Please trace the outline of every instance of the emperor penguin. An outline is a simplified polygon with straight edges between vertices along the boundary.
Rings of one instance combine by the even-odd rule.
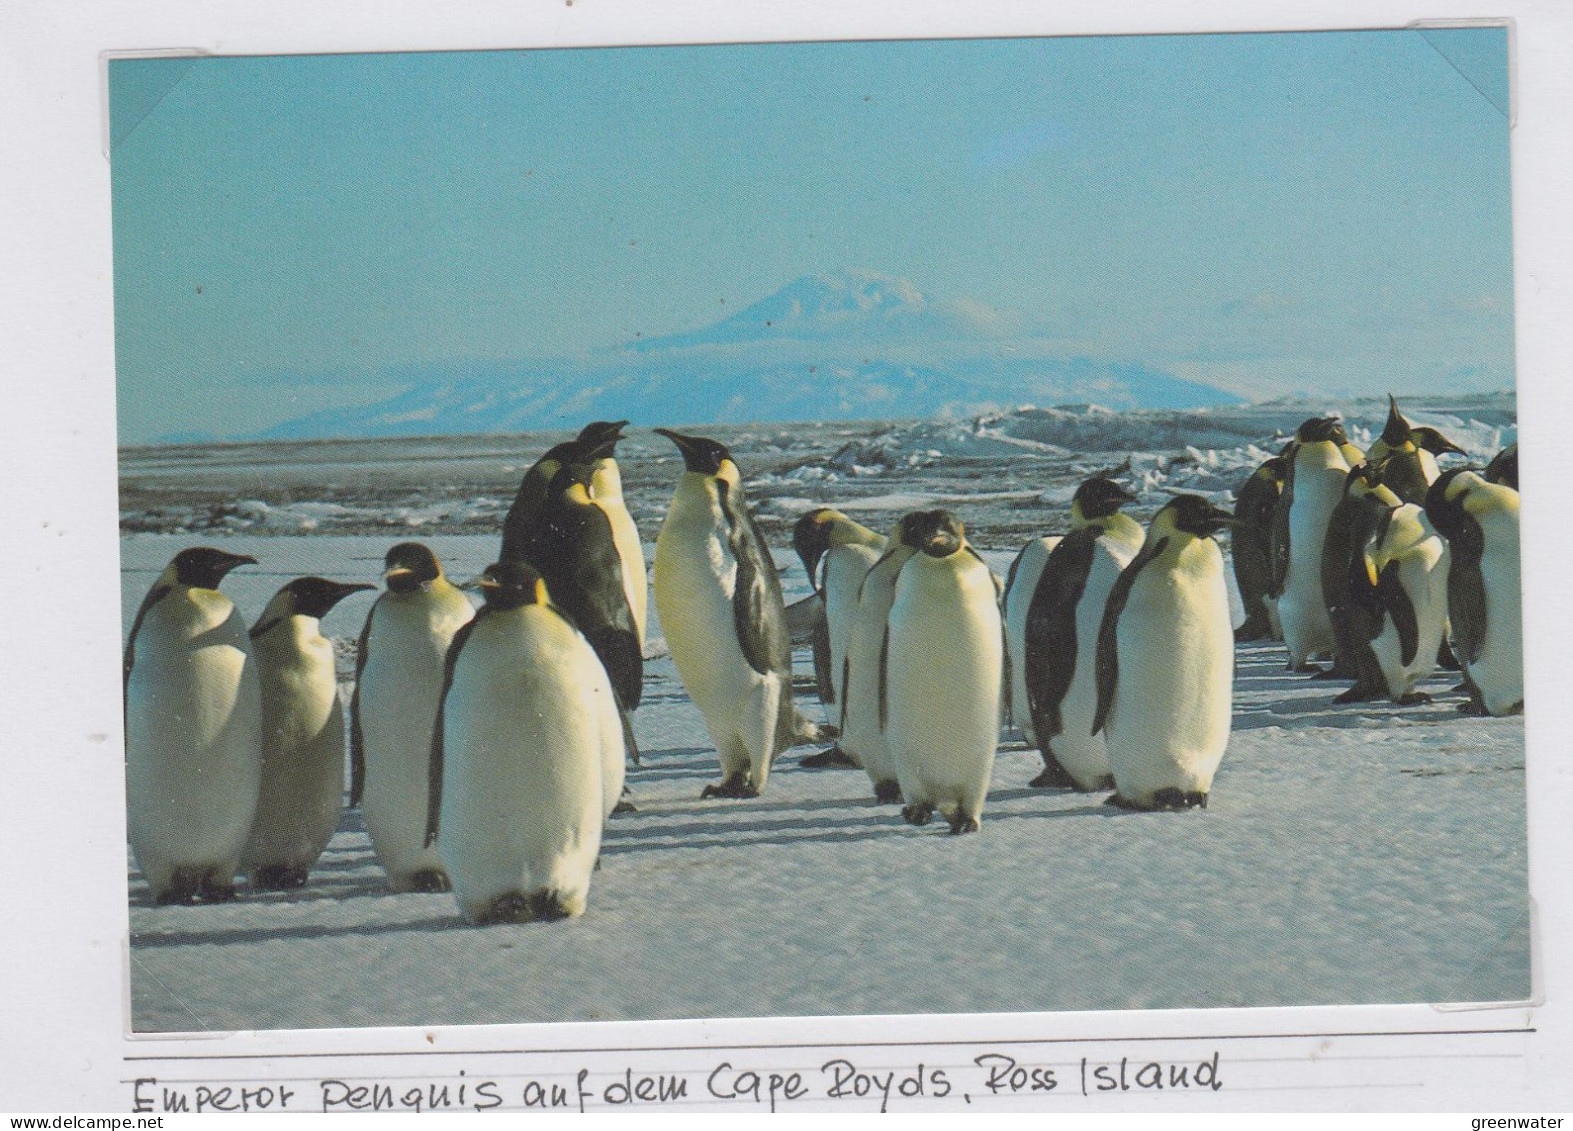
[[[1060,534],[1030,539],[1017,554],[1007,572],[1003,600],[1006,669],[1008,676],[1011,720],[1022,733],[1025,742],[1032,747],[1039,747],[1039,741],[1027,703],[1026,662],[1027,617],[1034,593],[1052,552],[1061,540]]]
[[[1095,477],[1081,484],[1072,500],[1072,529],[1052,551],[1031,599],[1026,628],[1025,658],[1027,702],[1046,768],[1031,785],[1089,791],[1113,787],[1104,738],[1090,731],[1097,707],[1096,652],[1105,604],[1116,579],[1143,546],[1142,526],[1118,509],[1136,497],[1110,479]]]
[[[1416,428],[1400,412],[1396,398],[1389,394],[1389,413],[1383,432],[1368,453],[1368,460],[1379,469],[1382,483],[1392,489],[1402,502],[1423,505],[1426,493],[1439,474],[1437,456],[1446,452],[1463,453],[1460,449],[1434,428]]]
[[[1377,576],[1376,593],[1386,615],[1379,633],[1370,646],[1380,670],[1387,695],[1398,706],[1430,702],[1427,694],[1415,690],[1415,684],[1436,670],[1447,627],[1447,588],[1451,565],[1451,551],[1432,526],[1421,507],[1406,503],[1390,511],[1373,553],[1372,567]]]
[[[430,751],[430,799],[425,844],[436,844],[463,914],[477,924],[557,919],[583,914],[605,824],[621,794],[625,753],[618,703],[606,670],[584,636],[552,603],[547,583],[527,561],[506,561],[489,566],[479,581],[486,604],[455,636],[447,657],[445,679]]]
[[[1335,642],[1321,587],[1321,563],[1329,521],[1342,495],[1350,467],[1341,448],[1347,441],[1342,425],[1334,418],[1312,418],[1297,429],[1284,490],[1275,508],[1271,541],[1274,564],[1275,606],[1289,654],[1290,671],[1320,671],[1309,662],[1314,655],[1332,650]]]
[[[366,584],[339,583],[317,576],[293,579],[276,593],[250,631],[260,680],[262,715],[262,791],[241,863],[253,887],[269,891],[301,887],[336,830],[344,797],[346,728],[338,691],[333,645],[320,631],[320,619],[349,594],[374,588]]]
[[[1322,590],[1334,636],[1334,674],[1354,681],[1354,686],[1334,698],[1337,703],[1364,702],[1387,695],[1386,680],[1371,644],[1382,630],[1386,611],[1379,589],[1381,577],[1375,555],[1393,511],[1403,504],[1393,489],[1381,481],[1380,467],[1367,461],[1347,473],[1344,494],[1329,520],[1322,558]]]
[[[873,786],[876,800],[881,803],[899,803],[902,799],[895,758],[887,738],[888,704],[883,667],[888,654],[888,620],[900,571],[916,552],[916,535],[910,545],[903,537],[903,529],[925,519],[921,512],[904,517],[887,543],[888,548],[870,569],[861,584],[848,643],[844,691],[840,704],[840,744],[847,754],[864,768]]]
[[[218,587],[227,573],[255,558],[201,546],[180,551],[160,575],[137,610],[123,659],[129,843],[157,904],[228,900],[234,898],[234,879],[258,801],[262,775],[261,693],[256,663],[242,616]]]
[[[1231,534],[1231,560],[1246,618],[1235,631],[1236,641],[1277,640],[1283,637],[1277,620],[1275,603],[1269,599],[1273,586],[1271,547],[1272,516],[1283,490],[1287,472],[1287,462],[1281,457],[1272,457],[1261,464],[1238,490],[1234,512],[1236,524]]]
[[[835,509],[822,506],[802,516],[794,526],[794,546],[815,589],[823,595],[826,656],[831,679],[829,703],[836,704],[844,699],[848,668],[848,648],[859,595],[866,574],[886,550],[886,538],[854,521]],[[839,743],[826,752],[801,759],[800,765],[812,767],[835,765],[861,766]]]
[[[921,512],[901,527],[902,540],[915,552],[900,570],[889,615],[888,639],[881,670],[887,700],[888,736],[904,801],[903,816],[911,824],[925,825],[937,809],[948,821],[952,835],[978,830],[997,749],[1003,660],[1003,635],[995,580],[989,568],[966,540],[962,521],[946,510]]]
[[[383,577],[386,587],[368,614],[357,651],[356,684],[351,700],[351,807],[360,806],[373,849],[395,892],[450,890],[438,853],[425,844],[431,740],[443,683],[445,657],[454,635],[475,613],[465,594],[448,582],[435,555],[425,545],[401,542],[387,552]]]
[[[1447,539],[1451,555],[1448,583],[1448,602],[1453,651],[1462,665],[1470,690],[1470,700],[1459,708],[1467,713],[1497,716],[1516,713],[1524,708],[1518,492],[1504,485],[1491,483],[1474,470],[1456,469],[1443,473],[1429,490],[1424,511],[1434,528]]]
[[[1482,476],[1489,482],[1518,490],[1518,448],[1516,442],[1502,449],[1489,463]]]
[[[657,540],[653,583],[657,611],[682,682],[704,717],[721,762],[722,781],[706,786],[701,797],[754,798],[764,789],[774,758],[795,741],[790,643],[777,567],[746,503],[740,471],[727,448],[715,440],[656,428],[679,448],[686,464]]]
[[[1156,514],[1140,551],[1120,575],[1110,593],[1100,628],[1097,656],[1098,705],[1092,730],[1104,732],[1116,790],[1109,803],[1139,810],[1206,806],[1215,773],[1230,738],[1234,658],[1231,620],[1221,552],[1212,536],[1234,518],[1198,495],[1178,495]]]

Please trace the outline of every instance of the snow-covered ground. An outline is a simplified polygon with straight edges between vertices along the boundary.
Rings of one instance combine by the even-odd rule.
[[[1102,806],[1101,797],[1027,788],[1041,760],[1009,735],[1002,745],[980,835],[960,838],[904,825],[894,806],[876,806],[862,771],[800,769],[805,748],[787,753],[758,800],[697,800],[719,771],[699,714],[684,694],[654,625],[637,730],[645,764],[629,776],[640,811],[613,818],[585,917],[576,921],[474,929],[463,924],[450,895],[389,895],[356,813],[348,813],[306,889],[214,906],[155,908],[131,867],[132,1025],[146,1031],[726,1016],[1061,1010],[1526,999],[1529,993],[1523,720],[1459,717],[1449,677],[1431,680],[1432,706],[1332,705],[1338,686],[1283,675],[1280,646],[1240,648],[1233,737],[1206,811],[1134,815]],[[286,579],[304,573],[372,580],[394,540],[425,537],[458,578],[474,576],[494,555],[496,537],[391,526],[384,533],[272,535],[260,529],[221,525],[202,536],[260,559],[224,583],[249,618]],[[1023,529],[1062,520],[1063,502],[1042,477],[993,482],[933,466],[922,475],[875,474],[890,509],[938,498],[1000,495],[987,504],[985,554],[1002,573]],[[126,628],[151,579],[192,534],[129,533],[122,541]],[[356,594],[326,618],[345,663],[373,594]],[[807,591],[801,567],[780,553],[789,600]],[[1069,482],[1085,454],[1042,466]],[[844,481],[813,491],[813,499],[838,498]]]

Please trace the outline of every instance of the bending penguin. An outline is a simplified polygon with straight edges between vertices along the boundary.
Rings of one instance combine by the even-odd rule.
[[[1507,715],[1523,710],[1523,680],[1518,491],[1489,482],[1474,470],[1458,469],[1443,473],[1429,490],[1424,510],[1433,527],[1448,540],[1451,562],[1448,577],[1448,603],[1453,649],[1463,668],[1471,697],[1460,709],[1471,714]]]
[[[434,554],[421,543],[402,543],[388,550],[383,577],[387,587],[369,613],[359,641],[355,690],[351,699],[351,807],[360,806],[373,849],[395,892],[450,890],[439,855],[425,843],[431,741],[444,678],[445,657],[454,634],[475,615],[468,598],[446,579]]]
[[[1205,807],[1212,782],[1230,736],[1234,661],[1233,638],[1222,556],[1213,535],[1234,518],[1198,495],[1179,495],[1153,518],[1140,552],[1121,573],[1110,593],[1100,629],[1097,654],[1098,705],[1092,731],[1104,733],[1116,790],[1108,803],[1142,810]]]
[[[1451,565],[1451,551],[1432,526],[1421,507],[1405,503],[1390,512],[1373,554],[1373,567],[1377,574],[1376,593],[1387,616],[1371,645],[1388,697],[1399,706],[1429,702],[1429,695],[1415,690],[1415,684],[1436,670],[1447,627],[1447,588]]]
[[[487,568],[479,583],[486,599],[482,610],[456,634],[447,657],[444,685],[430,749],[430,797],[425,844],[436,844],[463,914],[477,924],[559,919],[584,913],[604,826],[621,794],[626,753],[617,701],[603,664],[574,624],[552,605],[547,583],[527,562],[499,562]]]
[[[1275,603],[1269,598],[1273,588],[1271,539],[1272,517],[1284,487],[1288,467],[1283,457],[1273,457],[1261,464],[1238,490],[1234,513],[1236,524],[1231,534],[1231,560],[1246,618],[1235,631],[1236,641],[1277,640],[1283,637],[1277,620]]]
[[[1348,472],[1344,495],[1330,517],[1322,558],[1322,589],[1334,635],[1334,673],[1354,680],[1354,686],[1335,697],[1335,703],[1365,702],[1386,695],[1386,680],[1371,644],[1382,631],[1387,612],[1375,553],[1393,513],[1401,504],[1397,493],[1381,481],[1379,466],[1368,461]],[[1397,574],[1388,574],[1388,585],[1392,584]]]
[[[777,569],[744,498],[740,472],[726,447],[715,440],[656,428],[677,446],[686,463],[658,537],[654,569],[654,598],[670,651],[686,690],[704,715],[721,762],[722,781],[706,786],[701,797],[755,797],[765,788],[773,760],[794,742],[790,641]]]
[[[1332,650],[1335,643],[1321,584],[1321,564],[1329,520],[1342,496],[1350,466],[1341,447],[1348,442],[1342,425],[1334,418],[1314,418],[1302,424],[1295,435],[1285,488],[1275,508],[1271,544],[1273,554],[1275,606],[1289,653],[1289,671],[1320,671],[1310,663],[1312,656]]]
[[[794,546],[815,589],[823,595],[825,648],[830,678],[830,705],[844,700],[848,668],[848,648],[860,590],[865,576],[886,550],[886,538],[833,509],[823,506],[801,517],[794,527]],[[800,759],[800,765],[811,767],[838,765],[861,765],[840,743],[825,752]],[[815,644],[816,669],[819,662],[819,644]]]
[[[135,616],[123,658],[129,843],[157,904],[234,899],[234,879],[256,809],[261,783],[261,693],[256,664],[242,617],[218,586],[229,571],[256,559],[202,546],[179,552],[154,583]]]
[[[888,650],[888,620],[900,571],[917,551],[903,536],[903,531],[925,517],[920,513],[903,517],[888,542],[889,548],[870,569],[860,587],[850,633],[840,719],[841,747],[864,768],[873,786],[878,803],[899,803],[902,798],[895,759],[887,736],[888,708],[883,669]]]
[[[903,816],[912,825],[926,824],[937,809],[948,821],[952,835],[978,830],[998,744],[1000,694],[1003,669],[1003,636],[995,581],[991,571],[965,539],[963,524],[949,511],[937,510],[918,514],[902,522],[902,542],[917,552],[901,567],[889,616],[888,639],[881,667],[881,681],[886,690],[889,740],[904,801]]]
[[[1025,676],[1027,702],[1045,765],[1043,772],[1029,784],[1089,791],[1113,787],[1104,739],[1090,730],[1097,708],[1096,652],[1104,609],[1109,593],[1120,574],[1141,549],[1144,534],[1139,524],[1118,509],[1136,497],[1108,479],[1093,478],[1080,485],[1072,502],[1072,529],[1054,549],[1031,598],[1026,627]]]
[[[351,593],[372,589],[372,585],[339,583],[316,576],[289,581],[271,600],[249,633],[260,677],[262,718],[262,791],[241,864],[253,887],[271,891],[301,887],[337,828],[344,792],[346,732],[338,691],[333,644],[320,632],[320,618]]]

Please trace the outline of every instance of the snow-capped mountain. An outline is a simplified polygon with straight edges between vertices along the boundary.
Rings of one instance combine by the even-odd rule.
[[[1028,404],[1096,403],[1111,408],[1183,409],[1242,402],[1239,396],[1132,362],[1106,361],[1054,351],[1044,343],[1015,335],[1013,316],[971,301],[931,299],[908,280],[859,271],[804,276],[712,326],[633,342],[589,357],[559,362],[487,362],[397,375],[405,388],[385,401],[309,414],[272,427],[259,437],[270,439],[503,432],[575,427],[593,418],[688,424],[727,422],[928,417]]]

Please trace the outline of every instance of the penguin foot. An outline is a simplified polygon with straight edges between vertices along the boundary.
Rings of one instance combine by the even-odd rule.
[[[612,811],[613,815],[632,812],[638,812],[638,809],[633,802],[626,800],[619,800]]]
[[[814,769],[831,768],[859,768],[857,763],[850,758],[838,745],[833,745],[825,750],[799,759],[799,765],[804,768]]]
[[[1303,662],[1297,665],[1291,661],[1285,668],[1286,672],[1294,674],[1308,674],[1319,675],[1323,670],[1320,666],[1309,662]]]
[[[1474,696],[1457,706],[1458,712],[1467,716],[1478,717],[1486,717],[1488,712],[1482,699]]]
[[[475,925],[484,926],[506,923],[519,923],[528,922],[535,918],[532,903],[532,898],[520,892],[511,892],[496,898],[485,910],[474,918]]]
[[[1152,809],[1172,809],[1207,808],[1207,793],[1197,791],[1183,791],[1172,787],[1156,791],[1153,795]]]
[[[197,897],[202,903],[221,903],[235,901],[237,897],[236,887],[231,883],[221,882],[209,877],[204,879],[198,888]]]
[[[1127,810],[1138,811],[1144,808],[1115,791],[1105,799],[1104,805]]]
[[[932,818],[934,807],[931,802],[921,802],[904,806],[901,812],[903,818],[910,824],[917,826],[926,825]]]
[[[949,835],[961,835],[978,831],[980,827],[979,822],[976,818],[959,811],[949,819]]]
[[[874,789],[874,794],[877,804],[902,803],[902,794],[898,782],[891,780],[876,782]]]
[[[168,886],[154,894],[154,901],[157,906],[180,905],[190,905],[196,902],[199,890],[206,877],[206,872],[187,868],[176,868],[173,872]]]
[[[253,888],[268,891],[290,890],[304,887],[307,881],[309,869],[304,866],[277,864],[257,866],[250,871],[250,883]]]
[[[452,890],[450,881],[444,870],[433,868],[421,870],[411,874],[407,879],[404,890],[419,893],[444,893]]]
[[[1043,755],[1045,765],[1043,770],[1027,784],[1034,788],[1058,788],[1073,789],[1077,788],[1075,780],[1064,768],[1052,753],[1045,751]]]
[[[1339,668],[1336,664],[1330,668],[1318,670],[1311,676],[1312,680],[1352,680],[1357,678],[1354,674]]]
[[[1332,701],[1336,704],[1345,704],[1369,702],[1388,697],[1387,688],[1358,683],[1352,687],[1335,697]]]
[[[1419,691],[1411,691],[1393,700],[1396,706],[1407,706],[1427,704],[1432,703],[1432,697],[1427,693]]]
[[[704,800],[713,797],[736,799],[746,799],[758,797],[760,792],[748,779],[745,773],[737,773],[729,776],[719,783],[713,783],[705,786],[699,799]]]
[[[567,918],[571,914],[558,891],[547,890],[535,893],[530,898],[535,919],[548,922]]]

